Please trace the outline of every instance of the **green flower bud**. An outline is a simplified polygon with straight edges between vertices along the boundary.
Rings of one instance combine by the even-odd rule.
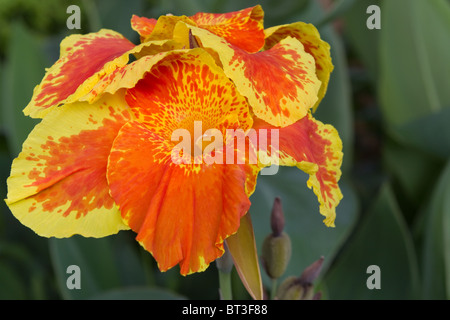
[[[314,290],[314,286],[311,284],[303,283],[298,277],[293,276],[286,278],[283,282],[279,287],[277,293],[277,299],[282,300],[315,300],[320,298],[320,294],[315,294]]]
[[[323,256],[321,258],[306,268],[300,277],[291,276],[286,278],[279,287],[277,293],[277,298],[281,300],[311,300],[320,298],[320,293],[314,293],[314,287],[312,282],[316,279],[320,272],[323,262]]]
[[[289,236],[284,232],[283,232],[277,236],[271,234],[266,237],[263,243],[262,252],[262,257],[263,265],[265,269],[267,274],[273,279],[278,278],[283,275],[290,260],[291,256],[291,242]]]
[[[285,279],[278,288],[277,294],[277,298],[281,300],[300,300],[302,299],[304,294],[304,290],[303,286],[299,283],[299,278],[294,276],[290,276]]]

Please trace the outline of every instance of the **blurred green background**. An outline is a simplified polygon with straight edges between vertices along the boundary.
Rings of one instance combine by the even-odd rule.
[[[332,124],[338,129],[344,144],[344,161],[341,185],[344,197],[337,211],[336,228],[325,227],[319,214],[316,196],[306,186],[307,176],[295,168],[281,168],[276,176],[260,176],[252,202],[251,212],[258,249],[270,229],[269,217],[274,197],[281,197],[287,222],[286,231],[292,239],[293,255],[284,277],[301,274],[302,270],[320,257],[324,256],[324,266],[315,284],[324,299],[449,299],[450,293],[450,0],[323,0],[264,0],[258,1],[226,0],[129,0],[62,1],[54,0],[0,0],[0,198],[6,198],[6,183],[12,159],[21,151],[21,145],[36,122],[21,113],[44,73],[58,58],[60,41],[69,34],[94,32],[104,27],[116,30],[137,44],[138,37],[129,24],[132,14],[157,18],[160,14],[191,15],[197,12],[227,12],[261,4],[265,12],[265,27],[299,21],[311,22],[317,26],[323,38],[330,43],[335,70],[332,74],[327,94],[314,116],[323,122]],[[218,299],[218,277],[214,262],[205,272],[185,277],[180,276],[177,267],[165,273],[159,272],[151,255],[140,248],[131,231],[101,239],[72,238],[60,240],[40,238],[14,218],[4,203],[0,201],[0,299]],[[66,7],[76,3],[81,9],[81,30],[68,30]],[[81,268],[81,290],[68,290],[66,268],[73,263]],[[369,30],[365,24],[370,15],[365,11],[372,3],[381,7],[381,29]],[[366,285],[369,265],[378,265],[381,271],[381,289],[369,290]],[[250,298],[233,270],[233,294],[238,299]],[[264,284],[269,287],[269,278],[263,273]]]

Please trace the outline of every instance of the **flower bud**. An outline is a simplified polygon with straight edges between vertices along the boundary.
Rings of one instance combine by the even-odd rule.
[[[281,200],[279,197],[276,197],[272,208],[271,217],[271,228],[274,236],[279,236],[282,232],[284,228],[285,222],[284,215],[282,207]]]
[[[323,256],[306,268],[305,269],[301,275],[300,278],[301,282],[307,284],[312,284],[314,281],[318,276],[319,275],[322,268],[324,258]]]
[[[277,298],[281,300],[302,300],[304,294],[304,290],[303,286],[299,283],[299,278],[294,276],[290,276],[285,279],[278,288],[277,294]]]
[[[273,279],[279,278],[285,271],[291,257],[291,242],[289,236],[283,232],[278,236],[271,234],[267,236],[263,243],[262,253],[262,257],[263,265],[265,269],[267,274]]]
[[[280,198],[276,197],[272,208],[270,224],[271,224],[272,234],[268,235],[263,242],[262,257],[263,265],[268,275],[273,279],[279,278],[285,271],[291,257],[291,242],[289,236],[283,231],[285,222]]]
[[[305,269],[300,277],[291,276],[285,279],[279,287],[277,293],[277,298],[281,300],[315,300],[320,298],[320,293],[315,293],[314,290],[313,282],[319,274],[323,263],[323,257],[322,257]]]

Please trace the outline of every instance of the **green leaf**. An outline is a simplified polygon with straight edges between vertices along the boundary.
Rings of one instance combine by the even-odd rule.
[[[448,30],[450,30],[450,2],[443,0],[432,0],[428,1],[416,0],[383,1],[381,36],[380,34],[380,79],[379,84],[381,105],[385,118],[390,125],[400,125],[428,114],[437,112],[450,104],[450,93],[448,89],[450,70],[448,59],[450,55],[450,42],[448,38]]]
[[[450,299],[450,215],[450,199],[448,195],[450,194],[450,162],[448,162],[446,167],[433,191],[432,198],[422,212],[422,216],[417,222],[417,227],[422,233],[423,243],[422,256],[423,288],[422,293],[424,299]]]
[[[2,77],[3,85],[1,95],[3,125],[7,134],[8,144],[13,155],[15,156],[20,152],[22,144],[32,129],[38,121],[25,116],[22,111],[31,99],[33,93],[33,89],[41,80],[45,72],[46,62],[41,47],[41,43],[36,36],[31,33],[21,22],[15,22],[11,28],[11,41],[8,48],[6,60]]]
[[[358,214],[359,206],[358,200],[351,186],[342,178],[340,185],[344,198],[337,207],[336,228],[327,228],[323,222],[324,217],[319,212],[319,203],[313,191],[307,187],[306,183],[308,176],[297,168],[287,167],[280,167],[278,173],[272,176],[259,176],[255,192],[250,199],[252,203],[250,210],[252,217],[257,247],[261,251],[264,238],[271,232],[270,225],[270,215],[274,199],[277,195],[281,199],[286,223],[284,231],[291,237],[292,255],[284,276],[280,278],[280,282],[287,276],[293,275],[299,276],[304,269],[323,255],[325,259],[323,269],[327,269],[329,265],[347,238],[353,227]],[[263,272],[263,280],[266,285],[270,285],[270,279]]]
[[[252,223],[249,212],[241,219],[241,223],[237,233],[229,237],[226,242],[229,250],[233,258],[236,269],[245,287],[250,295],[256,300],[263,300],[263,290],[260,270]]]
[[[99,23],[102,28],[107,28],[112,29],[120,33],[129,39],[138,41],[138,35],[131,27],[131,19],[133,14],[140,15],[143,9],[143,0],[130,0],[126,1],[116,0],[97,0],[94,5],[89,4],[89,1],[84,2],[90,9],[92,11],[98,15]],[[91,30],[96,32],[99,30]]]
[[[429,196],[430,188],[435,182],[441,171],[443,166],[442,161],[421,151],[398,143],[390,139],[386,139],[383,146],[383,160],[386,172],[392,176],[395,185],[406,199],[406,203],[411,210],[404,214],[410,216],[416,213],[417,209],[421,204]]]
[[[354,6],[356,2],[360,2],[362,1],[350,0],[337,0],[339,1],[335,1],[331,9],[322,17],[315,22],[313,24],[319,27],[329,23],[338,18],[344,14],[348,11]]]
[[[0,120],[0,141],[1,145],[0,146],[2,147],[0,150],[4,149],[3,148],[3,136],[6,132],[6,129],[4,128],[5,124],[5,121],[3,120]],[[0,76],[0,92],[2,97],[4,93],[3,93],[2,89],[3,90],[5,83],[4,85],[5,80],[5,76]],[[4,69],[3,64],[4,63],[0,62],[0,75],[3,75],[4,73]],[[2,117],[2,119],[4,118],[4,111],[0,109],[0,113]],[[3,103],[4,103],[4,98],[0,98],[0,102]]]
[[[329,299],[417,299],[419,280],[416,256],[412,240],[391,188],[389,184],[385,184],[381,189],[374,203],[364,217],[362,222],[357,228],[355,234],[351,237],[350,241],[324,278],[324,284],[327,289]],[[380,267],[380,280],[381,288],[370,290],[367,286],[367,281],[370,275],[366,271],[372,264]]]
[[[366,11],[370,5],[377,5],[381,7],[380,0],[357,0],[344,17],[346,26],[345,35],[349,41],[351,49],[355,50],[358,56],[369,70],[372,80],[378,79],[379,58],[378,49],[379,44],[380,30],[369,30],[366,25],[369,16]],[[381,8],[381,12],[383,13],[383,8]]]
[[[440,158],[445,159],[450,158],[450,128],[449,124],[450,116],[450,108],[446,106],[446,108],[431,114],[426,115],[408,122],[401,126],[392,130],[391,135],[400,142],[406,146],[410,147]]]
[[[113,248],[110,237],[102,238],[98,239],[94,238],[85,238],[78,236],[65,239],[50,238],[50,248],[53,266],[56,274],[59,289],[64,299],[87,299],[105,290],[114,288],[120,286],[120,280],[119,273],[114,258]],[[72,265],[77,265],[80,269],[81,289],[68,289],[66,282],[71,273],[67,273],[67,268]]]
[[[158,288],[140,287],[125,287],[123,288],[106,291],[100,294],[91,297],[92,300],[183,300],[187,298],[163,289]]]
[[[0,299],[34,299],[45,298],[46,294],[46,290],[40,290],[40,286],[46,279],[43,271],[43,267],[38,259],[31,252],[24,242],[19,244],[12,241],[0,241]],[[38,258],[45,260],[42,256]],[[50,289],[47,285],[46,289]]]
[[[15,271],[13,267],[6,263],[0,260],[0,300],[12,300],[25,299],[27,298],[26,293],[26,287],[24,282],[19,273]]]
[[[113,248],[115,265],[117,266],[118,273],[120,280],[120,284],[123,286],[136,286],[150,284],[146,276],[148,271],[145,269],[144,264],[141,258],[142,253],[141,251],[150,256],[152,256],[140,246],[135,239],[136,235],[133,231],[129,230],[127,231],[122,231],[112,237],[111,238],[111,244]]]

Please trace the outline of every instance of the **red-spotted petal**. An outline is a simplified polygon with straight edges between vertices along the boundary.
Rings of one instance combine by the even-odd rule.
[[[223,66],[223,70],[235,84],[239,92],[247,98],[254,114],[265,121],[276,126],[287,126],[304,117],[310,108],[314,106],[317,100],[317,96],[321,83],[318,79],[315,72],[315,62],[312,56],[304,51],[303,46],[296,38],[286,38],[268,50],[251,54],[229,43],[223,39],[205,30],[190,26],[185,26],[191,29],[193,35],[197,36],[203,47],[210,48],[216,52]]]
[[[296,166],[310,175],[307,185],[312,189],[317,196],[320,203],[320,213],[326,217],[324,223],[328,226],[334,226],[334,222],[336,214],[335,209],[342,198],[342,194],[339,187],[338,182],[341,175],[341,167],[343,155],[342,150],[342,143],[335,128],[330,125],[323,124],[309,115],[291,125],[283,128],[277,128],[270,125],[261,120],[254,121],[254,128],[259,135],[264,134],[267,139],[273,143],[272,130],[278,130],[278,144],[277,148],[266,149],[270,156],[277,156],[280,165],[289,166]]]
[[[35,88],[32,99],[24,110],[24,113],[33,117],[43,117],[52,108],[61,104],[68,103],[76,101],[90,91],[102,75],[112,72],[116,67],[125,65],[129,61],[128,51],[133,49],[135,45],[116,32],[109,30],[103,29],[98,32],[85,35],[72,35],[65,38],[61,44],[61,51],[59,60],[51,67],[47,71],[41,83]]]
[[[157,22],[157,20],[152,18],[140,17],[136,15],[133,15],[131,21],[131,25],[133,30],[135,30],[140,36],[142,41],[144,39],[151,34],[154,29]]]
[[[158,263],[160,270],[164,271],[180,263],[180,273],[184,275],[205,270],[208,264],[223,254],[223,240],[237,230],[240,219],[248,210],[250,203],[245,193],[244,187],[246,175],[239,165],[176,165],[171,160],[171,151],[173,146],[143,125],[137,122],[131,122],[122,128],[118,137],[115,141],[110,157],[108,169],[108,177],[112,195],[119,205],[124,219],[129,226],[138,233],[137,239],[145,249],[152,253]]]
[[[110,196],[106,176],[107,161],[113,141],[119,130],[130,118],[122,93],[98,101],[94,108],[89,104],[79,102],[57,108],[37,125],[24,143],[22,151],[12,164],[11,175],[8,179],[8,197],[6,202],[16,218],[42,236],[68,237],[74,234],[96,237],[106,236],[128,228],[123,222],[114,201]]]
[[[213,58],[204,49],[198,48],[179,53],[169,59],[162,60],[133,88],[129,90],[126,98],[128,103],[138,119],[148,125],[155,132],[170,139],[174,129],[181,128],[191,130],[195,121],[202,121],[203,129],[215,128],[227,114],[237,114],[240,127],[244,130],[251,128],[252,120],[247,102],[237,91],[233,84],[216,64]]]
[[[206,136],[206,129],[216,129],[222,132],[227,128],[251,128],[252,121],[245,98],[238,93],[232,83],[215,63],[213,58],[201,48],[180,53],[179,59],[162,60],[133,88],[128,90],[126,98],[136,117],[136,121],[130,122],[122,128],[113,145],[108,164],[108,179],[112,196],[119,205],[124,221],[138,233],[137,239],[156,259],[161,270],[166,270],[179,263],[182,275],[204,270],[209,263],[223,254],[223,241],[238,230],[240,218],[247,212],[250,204],[247,193],[247,186],[252,187],[254,182],[254,171],[246,169],[246,164],[221,164],[207,161],[213,153],[223,160],[223,147],[200,156],[201,162],[190,152],[193,144],[197,145],[198,138]],[[177,129],[187,130],[189,149],[183,158],[191,162],[174,161],[173,154],[179,144],[179,139],[172,140],[172,135]],[[226,140],[222,138],[222,147]]]
[[[314,111],[324,96],[326,92],[329,81],[330,75],[334,68],[330,54],[330,47],[328,43],[322,40],[318,31],[313,25],[302,22],[298,22],[290,24],[272,27],[265,30],[266,37],[265,50],[272,48],[276,44],[283,39],[287,37],[293,37],[299,40],[303,44],[305,51],[313,56],[315,60],[317,77],[321,82],[321,86],[318,95],[318,100],[313,108]]]
[[[80,99],[82,101],[94,102],[106,93],[113,94],[123,88],[133,88],[139,80],[143,78],[146,73],[150,71],[155,64],[162,60],[178,59],[180,55],[187,54],[188,50],[178,50],[182,48],[173,40],[161,40],[159,41],[151,41],[144,43],[145,47],[142,48],[136,53],[138,56],[143,55],[137,60],[122,67],[116,68],[113,72],[102,77],[95,85],[90,92]]]
[[[174,39],[174,28],[178,22],[183,22],[192,25],[196,25],[189,17],[183,16],[165,15],[159,17],[150,34],[146,36],[141,38],[141,42],[153,41],[158,40],[163,40]]]
[[[178,36],[174,33],[175,25],[180,21],[206,29],[219,36],[224,38],[231,43],[248,52],[258,52],[264,45],[265,39],[263,24],[263,19],[264,13],[260,5],[238,11],[226,13],[198,13],[190,17],[168,15],[159,17],[158,20],[135,16],[133,16],[131,21],[133,29],[137,31],[141,37],[141,42],[145,42],[149,40],[157,40],[174,39]],[[186,37],[183,39],[178,38],[182,44],[186,42]]]
[[[222,13],[198,13],[190,17],[200,28],[204,28],[217,35],[225,39],[230,43],[240,48],[249,52],[257,52],[263,47],[264,43],[263,21],[264,13],[260,5],[259,5],[238,11],[221,14]]]

